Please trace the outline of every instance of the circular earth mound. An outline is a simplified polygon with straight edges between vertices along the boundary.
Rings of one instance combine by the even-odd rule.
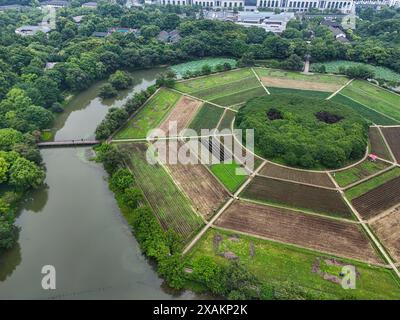
[[[236,117],[236,127],[242,129],[254,129],[254,135],[255,151],[264,157],[286,165],[311,169],[338,168],[363,157],[367,146],[368,138],[368,125],[364,119],[351,109],[330,101],[293,95],[275,95],[251,99],[239,111]]]

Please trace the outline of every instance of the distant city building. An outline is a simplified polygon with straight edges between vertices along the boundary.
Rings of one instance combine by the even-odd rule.
[[[174,30],[169,32],[164,30],[163,30],[158,34],[157,39],[162,42],[173,43],[174,43],[178,42],[181,38],[181,37],[178,30]]]
[[[31,26],[28,25],[17,28],[15,31],[16,34],[23,36],[32,36],[38,33],[39,32],[48,33],[51,29],[47,26],[40,26],[42,25],[36,26]]]
[[[354,0],[207,0],[156,0],[158,4],[165,5],[169,4],[174,5],[196,5],[208,8],[228,8],[226,9],[242,8],[248,11],[254,11],[258,8],[265,8],[278,9],[286,11],[308,11],[309,9],[326,10],[337,10],[346,13],[350,13],[354,6]],[[389,2],[400,1],[400,0],[384,0]],[[154,1],[148,1],[154,4]]]
[[[49,1],[45,1],[40,3],[42,7],[43,6],[48,6],[56,8],[60,8],[65,7],[70,5],[70,3],[69,1],[61,0],[51,0]]]
[[[248,27],[253,26],[260,27],[270,32],[279,33],[283,32],[286,28],[287,24],[290,20],[295,18],[295,14],[292,12],[284,12],[277,14],[273,12],[244,11],[244,12],[238,12],[237,23],[238,24]]]
[[[87,3],[83,3],[81,6],[84,8],[89,8],[96,9],[97,7],[97,2],[85,2]]]
[[[75,20],[73,21],[79,24],[83,20],[84,16],[85,15],[78,15],[80,16],[75,16],[71,19]]]
[[[355,0],[356,5],[360,5],[360,6],[364,5],[377,6],[385,6],[400,7],[400,0]]]

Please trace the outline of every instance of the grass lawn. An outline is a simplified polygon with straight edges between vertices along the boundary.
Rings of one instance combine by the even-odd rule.
[[[236,174],[236,169],[241,167],[236,163],[232,163],[230,164],[215,164],[211,166],[211,170],[226,187],[229,191],[234,192],[241,186],[248,177],[248,175],[240,175]]]
[[[194,212],[186,195],[181,192],[177,187],[170,176],[161,165],[157,164],[153,165],[148,162],[146,158],[147,145],[143,144],[132,143],[130,144],[119,144],[118,147],[128,151],[131,160],[129,165],[134,175],[136,183],[142,190],[148,202],[164,230],[171,228],[183,236],[185,240],[191,238],[199,229],[203,224],[202,219]]]
[[[114,138],[117,139],[140,138],[145,138],[150,130],[156,128],[169,112],[179,99],[182,96],[178,93],[165,89],[160,89],[140,110],[116,135]]]
[[[311,97],[316,98],[325,99],[331,95],[331,92],[312,91],[310,90],[291,89],[285,88],[269,87],[268,89],[271,94],[271,95],[276,94],[293,94],[298,95],[304,97]]]
[[[326,83],[337,84],[344,85],[349,79],[344,76],[340,76],[321,74],[314,74],[306,75],[299,72],[283,70],[276,69],[260,68],[255,68],[255,70],[260,77],[271,77],[282,78],[292,80],[299,80],[315,82]]]
[[[212,75],[200,77],[195,79],[182,81],[175,84],[175,89],[188,93],[191,93],[203,90],[212,88],[216,86],[222,85],[239,80],[250,77],[254,75],[251,69],[245,68],[247,69],[238,69]]]
[[[366,160],[358,165],[346,170],[341,171],[334,173],[334,177],[337,183],[342,187],[343,187],[355,182],[372,175],[390,166],[390,164],[379,160],[375,162],[369,161],[371,160]]]
[[[346,259],[337,259],[344,262],[355,266],[359,275],[356,280],[356,290],[345,290],[338,284],[323,279],[320,275],[311,271],[317,258],[321,258],[321,270],[338,276],[338,267],[329,267],[323,259],[331,259],[331,256],[300,248],[242,235],[237,239],[229,239],[234,233],[210,229],[196,245],[188,255],[191,263],[204,256],[212,257],[217,262],[221,264],[227,264],[228,260],[220,256],[219,253],[229,251],[235,253],[243,264],[263,283],[274,285],[278,288],[287,287],[293,284],[308,292],[312,293],[322,299],[348,299],[353,297],[359,299],[400,299],[399,285],[391,271]],[[224,237],[216,250],[214,238],[217,234]]]
[[[400,176],[400,168],[397,167],[393,169],[373,178],[367,181],[353,187],[346,191],[345,192],[346,197],[351,201],[352,200],[373,189],[395,178]]]
[[[236,65],[236,60],[232,59],[224,58],[206,58],[204,59],[196,60],[171,66],[170,69],[175,72],[178,76],[183,76],[186,72],[191,71],[189,72],[201,71],[202,67],[206,65],[210,66],[213,70],[215,70],[215,66],[219,64],[230,63],[231,67],[235,67]]]
[[[349,98],[344,96],[339,93],[330,100],[349,107],[357,112],[363,117],[367,120],[373,123],[380,125],[395,125],[399,124],[399,122],[391,119],[382,114],[379,113],[353,100]]]
[[[372,65],[358,62],[339,60],[340,61],[335,61],[320,63],[311,63],[311,71],[316,70],[320,65],[324,65],[326,69],[326,72],[331,73],[339,73],[339,68],[344,67],[349,68],[347,67],[363,65],[373,70],[375,74],[375,78],[380,79],[391,81],[395,81],[400,82],[400,74],[393,71],[387,68]]]
[[[201,108],[192,121],[189,126],[189,128],[195,130],[199,136],[201,134],[201,129],[212,129],[216,128],[221,117],[224,111],[224,109],[205,103]]]
[[[355,80],[340,92],[341,94],[354,100],[370,108],[380,112],[390,117],[400,121],[400,95],[396,94],[380,88],[369,83],[365,81]]]

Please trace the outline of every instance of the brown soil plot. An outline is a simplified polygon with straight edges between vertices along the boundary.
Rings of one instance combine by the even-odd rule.
[[[339,89],[341,85],[329,83],[321,83],[309,81],[297,80],[279,78],[267,77],[263,76],[265,77],[261,77],[262,82],[265,86],[269,87],[288,88],[293,89],[310,90],[314,91],[333,92]]]
[[[175,122],[177,127],[177,132],[178,136],[183,129],[187,127],[187,126],[193,118],[201,106],[202,102],[186,96],[182,96],[177,103],[166,119],[162,122],[159,128],[169,135],[170,135],[169,130],[169,124]]]
[[[371,226],[374,231],[378,236],[380,240],[386,247],[391,255],[397,262],[400,261],[400,206],[397,206],[388,213],[387,215],[385,214],[372,223]]]
[[[217,226],[257,235],[273,240],[297,245],[329,253],[340,256],[357,259],[374,263],[380,263],[381,261],[368,239],[357,224],[344,222],[326,218],[295,212],[291,210],[255,204],[243,201],[235,201],[221,216],[216,222]]]
[[[367,219],[371,218],[388,209],[389,209],[399,203],[400,203],[400,177],[397,177],[375,188],[352,200],[352,203],[357,210],[363,218]]]
[[[271,163],[267,163],[260,172],[260,175],[264,175],[266,176],[288,180],[303,183],[316,185],[326,187],[335,188],[335,185],[326,173],[310,172],[293,169],[284,167]]]
[[[169,162],[164,163],[164,165],[171,175],[176,184],[188,197],[191,201],[195,210],[199,212],[206,219],[213,215],[229,197],[229,193],[216,179],[203,164],[201,164],[195,156],[191,155],[190,159],[191,159],[190,163],[186,164],[179,162],[172,164]],[[169,156],[175,158],[176,154],[175,149],[166,146]],[[183,142],[178,142],[178,148],[182,148]]]
[[[269,178],[258,176],[257,175],[247,187],[242,194],[243,197],[260,201],[282,204],[283,205],[312,211],[345,218],[353,218],[351,212],[338,191],[325,189],[288,182],[276,180]]]
[[[390,154],[382,137],[377,127],[370,127],[369,130],[369,137],[371,148],[371,153],[378,155],[380,158],[385,159],[390,161],[392,160]]]
[[[382,131],[388,143],[390,148],[392,151],[397,161],[400,162],[400,127],[391,127],[389,128],[382,128]]]

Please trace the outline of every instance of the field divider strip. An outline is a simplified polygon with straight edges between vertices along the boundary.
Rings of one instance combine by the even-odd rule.
[[[344,192],[345,191],[352,188],[353,187],[358,185],[384,173],[391,170],[397,166],[394,164],[392,164],[392,165],[369,176],[357,181],[346,186],[341,188]]]
[[[217,107],[219,108],[226,109],[230,110],[236,113],[238,112],[238,111],[231,108],[216,104],[210,101],[206,100],[203,99],[192,95],[181,91],[173,88],[168,88],[171,90],[194,99],[204,102]]]
[[[376,266],[388,269],[392,268],[389,265],[357,259],[357,258],[340,255],[335,254],[327,251],[321,250],[299,245],[278,240],[259,235],[246,232],[228,228],[215,225],[213,225],[212,228],[218,230],[224,231],[231,232],[259,239],[276,243],[299,249],[304,249],[313,252],[325,254],[330,256],[344,259],[348,259],[354,261],[365,264],[365,263]]]
[[[352,204],[347,198],[342,190],[339,191],[344,200],[348,205],[353,212],[356,217],[367,234],[381,254],[386,260],[394,271],[398,278],[400,278],[400,273],[399,271],[392,260],[390,256],[386,251],[382,244],[378,241],[376,237],[369,228],[367,222],[363,219],[359,213]]]
[[[339,92],[349,85],[354,79],[350,79],[349,81],[333,93],[328,97],[327,96],[326,100],[329,100],[339,93]]]
[[[257,73],[255,71],[253,67],[251,69],[254,74],[261,85],[269,96],[271,94],[267,88],[268,87],[265,87]]]
[[[275,180],[283,181],[285,182],[298,184],[313,187],[335,191],[338,189],[335,187],[331,187],[323,186],[315,184],[310,183],[302,182],[297,181],[283,178],[276,177],[262,174],[258,174],[258,176],[267,178]]]
[[[217,137],[232,136],[232,133],[227,133],[225,134],[218,134],[216,135],[214,134],[194,136],[172,136],[158,137],[138,138],[118,139],[114,139],[109,142],[112,142],[118,143],[131,142],[149,142],[161,140],[169,140],[190,139],[197,139],[211,137]]]
[[[377,113],[389,119],[398,123],[400,123],[400,121],[397,119],[393,118],[382,112],[374,109],[370,107],[369,107],[362,103],[344,94],[340,93],[343,96],[359,104],[364,107]]]
[[[393,161],[397,164],[398,162],[388,142],[385,136],[382,131],[382,130],[378,125],[378,130],[380,133],[383,140],[386,145],[387,149],[389,150],[390,156],[391,156]]]
[[[206,225],[193,239],[185,249],[183,250],[182,255],[186,255],[191,249],[201,238],[220,216],[232,203],[236,198],[237,200],[237,196],[244,188],[244,187],[248,185],[255,176],[258,170],[260,170],[263,166],[265,162],[252,174],[251,174],[247,180],[234,194],[223,206],[213,217]]]
[[[227,109],[225,109],[220,118],[215,128],[216,128],[217,130],[220,125],[226,113]]]
[[[328,219],[339,221],[346,223],[357,224],[361,224],[359,221],[347,219],[348,218],[343,218],[330,215],[304,210],[298,208],[294,208],[274,203],[269,203],[256,200],[244,197],[239,197],[239,200],[243,202],[247,202],[256,204],[267,207],[271,207],[288,210],[291,211],[301,214],[303,214],[315,216]]]
[[[377,157],[377,159],[384,162],[395,166],[399,166],[400,165],[394,162],[386,159],[380,158],[382,157]]]
[[[395,205],[391,207],[383,212],[367,220],[367,223],[370,224],[384,217],[393,213],[393,209],[397,208],[399,205],[400,204],[395,204]]]

